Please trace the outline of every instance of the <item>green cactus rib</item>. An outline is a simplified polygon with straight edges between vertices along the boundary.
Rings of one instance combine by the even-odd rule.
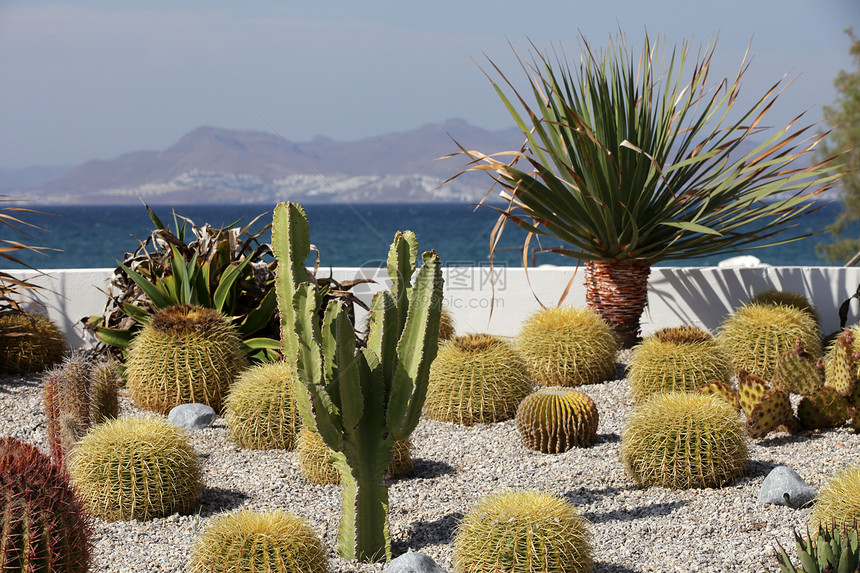
[[[316,430],[333,453],[343,486],[343,509],[337,549],[343,558],[369,561],[388,559],[391,551],[387,523],[388,493],[383,476],[391,460],[394,441],[407,438],[417,424],[426,395],[430,365],[437,351],[443,281],[438,256],[433,251],[422,254],[423,265],[412,283],[417,242],[411,233],[397,233],[387,260],[394,286],[391,292],[380,292],[374,297],[367,347],[359,349],[347,308],[337,299],[327,304],[321,325],[319,318],[319,294],[315,284],[301,281],[306,245],[310,243],[304,210],[293,204],[278,204],[273,222],[273,244],[280,271],[275,284],[282,315],[282,344],[287,361],[295,361],[293,381],[297,404],[305,425]]]

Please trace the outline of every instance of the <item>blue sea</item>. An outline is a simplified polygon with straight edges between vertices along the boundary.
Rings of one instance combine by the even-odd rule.
[[[312,241],[320,250],[322,266],[379,266],[384,261],[391,240],[396,230],[411,229],[417,234],[421,250],[436,249],[444,263],[450,266],[479,266],[488,264],[490,235],[497,218],[496,212],[490,208],[459,204],[328,204],[305,206],[308,215]],[[144,206],[25,206],[51,215],[25,213],[20,216],[43,230],[31,230],[31,238],[0,225],[0,237],[55,249],[46,256],[27,254],[21,257],[29,264],[38,269],[81,268],[114,268],[127,252],[133,251],[154,229]],[[839,215],[840,203],[830,203],[814,213],[804,216],[793,233],[798,234],[821,232],[815,236],[788,244],[738,253],[755,255],[766,263],[777,266],[814,266],[828,264],[816,255],[816,243],[832,241],[829,234],[822,231]],[[173,227],[173,212],[191,219],[199,225],[207,223],[217,228],[235,223],[246,225],[259,215],[263,215],[254,228],[259,228],[271,221],[272,205],[183,205],[172,207],[155,205],[154,210],[166,225]],[[526,233],[509,223],[495,255],[495,263],[510,266],[522,266],[521,248]],[[732,255],[726,254],[698,259],[663,262],[661,266],[712,266]],[[575,265],[577,261],[552,253],[535,253],[533,259],[534,264]],[[19,268],[7,261],[0,259],[0,268]],[[543,240],[543,246],[557,246],[554,242]],[[531,247],[538,246],[533,239]]]

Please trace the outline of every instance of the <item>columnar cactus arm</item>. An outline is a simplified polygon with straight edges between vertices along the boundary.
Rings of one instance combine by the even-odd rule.
[[[371,309],[370,329],[367,347],[373,351],[381,363],[384,380],[392,381],[396,366],[397,357],[396,350],[397,345],[401,332],[400,315],[397,302],[389,291],[381,291],[374,296]],[[405,316],[406,305],[401,313]]]
[[[417,276],[412,292],[407,319],[397,347],[398,364],[392,383],[392,388],[387,410],[387,426],[396,439],[406,439],[417,425],[426,396],[430,367],[437,354],[439,325],[442,305],[443,279],[438,255],[432,251],[423,254],[423,265]]]
[[[293,383],[297,404],[304,422],[308,427],[316,429],[330,447],[341,443],[344,431],[340,411],[329,393],[324,376],[323,357],[319,342],[321,338],[320,329],[316,314],[316,288],[309,284],[302,284],[296,289],[293,299],[293,309],[295,317],[295,335],[297,347],[297,358]]]
[[[275,284],[277,302],[281,315],[281,337],[283,354],[291,360],[296,356],[298,342],[293,329],[296,321],[295,313],[293,309],[293,296],[298,285],[308,281],[310,277],[304,263],[310,253],[310,239],[308,223],[305,211],[298,203],[279,203],[274,209],[272,233],[272,250],[278,262]]]
[[[322,348],[329,393],[341,411],[342,425],[346,434],[350,434],[357,426],[363,414],[363,401],[361,379],[367,368],[362,356],[356,354],[356,339],[347,309],[341,302],[331,301],[326,309]]]
[[[398,231],[390,248],[387,262],[389,278],[392,282],[391,294],[395,297],[397,306],[400,311],[398,327],[398,334],[403,328],[406,317],[405,310],[408,305],[409,296],[412,287],[411,278],[414,273],[418,247],[417,239],[414,233],[410,231]]]

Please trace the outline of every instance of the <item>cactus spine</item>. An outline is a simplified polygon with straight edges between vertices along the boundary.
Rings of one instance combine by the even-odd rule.
[[[367,561],[391,558],[387,518],[388,490],[382,478],[391,460],[394,440],[407,439],[417,424],[426,395],[430,365],[437,351],[443,281],[438,256],[433,252],[423,253],[423,264],[413,285],[411,281],[419,245],[411,232],[397,232],[389,253],[388,268],[393,290],[379,293],[374,297],[367,348],[359,349],[346,307],[339,301],[332,301],[326,306],[322,325],[318,318],[319,293],[313,284],[305,283],[307,272],[303,265],[311,243],[304,209],[292,202],[276,206],[273,221],[273,249],[278,262],[276,294],[281,312],[282,345],[285,356],[296,361],[294,388],[304,423],[315,429],[333,451],[343,486],[343,511],[337,548],[343,558]]]
[[[43,377],[45,385],[44,400],[47,419],[47,434],[52,457],[56,463],[63,464],[65,456],[83,435],[94,425],[116,417],[118,412],[118,391],[120,376],[113,365],[107,362],[94,363],[82,353],[76,352],[66,357],[60,366],[47,372]]]
[[[11,437],[2,437],[0,441],[0,540],[0,571],[12,572],[86,573],[90,568],[92,524],[70,484],[67,473],[33,446]]]

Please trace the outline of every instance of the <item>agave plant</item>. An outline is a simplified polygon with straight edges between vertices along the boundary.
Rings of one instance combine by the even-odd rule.
[[[234,227],[236,223],[215,229],[207,224],[198,226],[190,219],[174,214],[174,231],[166,227],[152,209],[145,206],[155,227],[149,238],[140,243],[134,253],[127,253],[111,277],[107,303],[103,315],[85,318],[85,326],[94,332],[101,343],[101,349],[113,353],[128,348],[134,335],[155,311],[178,304],[193,304],[215,309],[230,317],[239,329],[248,348],[259,353],[259,359],[278,347],[277,336],[279,325],[273,288],[273,262],[266,262],[264,257],[271,254],[270,246],[258,240],[271,226],[251,231],[259,217],[244,227]]]
[[[813,536],[807,533],[806,539],[794,532],[798,559],[800,563],[800,568],[796,567],[785,549],[777,542],[776,558],[779,564],[781,573],[855,573],[860,571],[860,544],[858,544],[858,533],[855,522],[854,527],[844,531],[834,527],[830,529],[819,527],[818,533]]]
[[[191,219],[173,214],[174,231],[166,227],[152,209],[145,206],[156,229],[133,253],[128,253],[112,275],[104,315],[87,317],[84,325],[94,332],[101,343],[101,350],[123,353],[130,346],[132,338],[153,313],[170,306],[190,304],[214,309],[231,318],[242,338],[250,359],[257,361],[267,361],[278,357],[280,324],[273,284],[276,265],[270,244],[261,242],[260,238],[272,228],[270,223],[257,230],[252,230],[261,215],[240,229],[235,223],[216,229],[207,224],[198,227]],[[339,283],[330,278],[316,278],[320,257],[317,251],[316,265],[306,279],[319,286],[323,298],[337,298],[345,302],[352,316],[354,304],[364,305],[348,291],[351,287],[366,280]]]
[[[737,110],[742,79],[750,64],[744,59],[735,80],[708,85],[715,43],[700,49],[692,67],[688,69],[689,43],[668,50],[663,42],[646,38],[640,55],[633,54],[622,35],[598,53],[582,38],[582,55],[573,69],[558,52],[554,57],[538,51],[530,60],[519,60],[528,77],[535,104],[531,106],[496,65],[490,62],[502,81],[489,79],[526,139],[520,150],[490,154],[458,147],[470,161],[456,176],[468,171],[487,171],[495,178],[507,202],[494,230],[490,245],[495,245],[508,220],[528,231],[523,252],[535,235],[563,242],[564,246],[543,249],[585,261],[587,304],[610,322],[623,346],[630,346],[638,337],[640,316],[647,301],[647,282],[651,266],[659,261],[735,252],[744,247],[763,247],[802,238],[807,235],[774,237],[816,207],[814,196],[833,185],[838,176],[826,172],[831,158],[811,165],[796,161],[810,152],[824,135],[808,135],[811,126],[794,128],[801,116],[772,134],[761,123],[781,92],[781,80],[747,109]]]

